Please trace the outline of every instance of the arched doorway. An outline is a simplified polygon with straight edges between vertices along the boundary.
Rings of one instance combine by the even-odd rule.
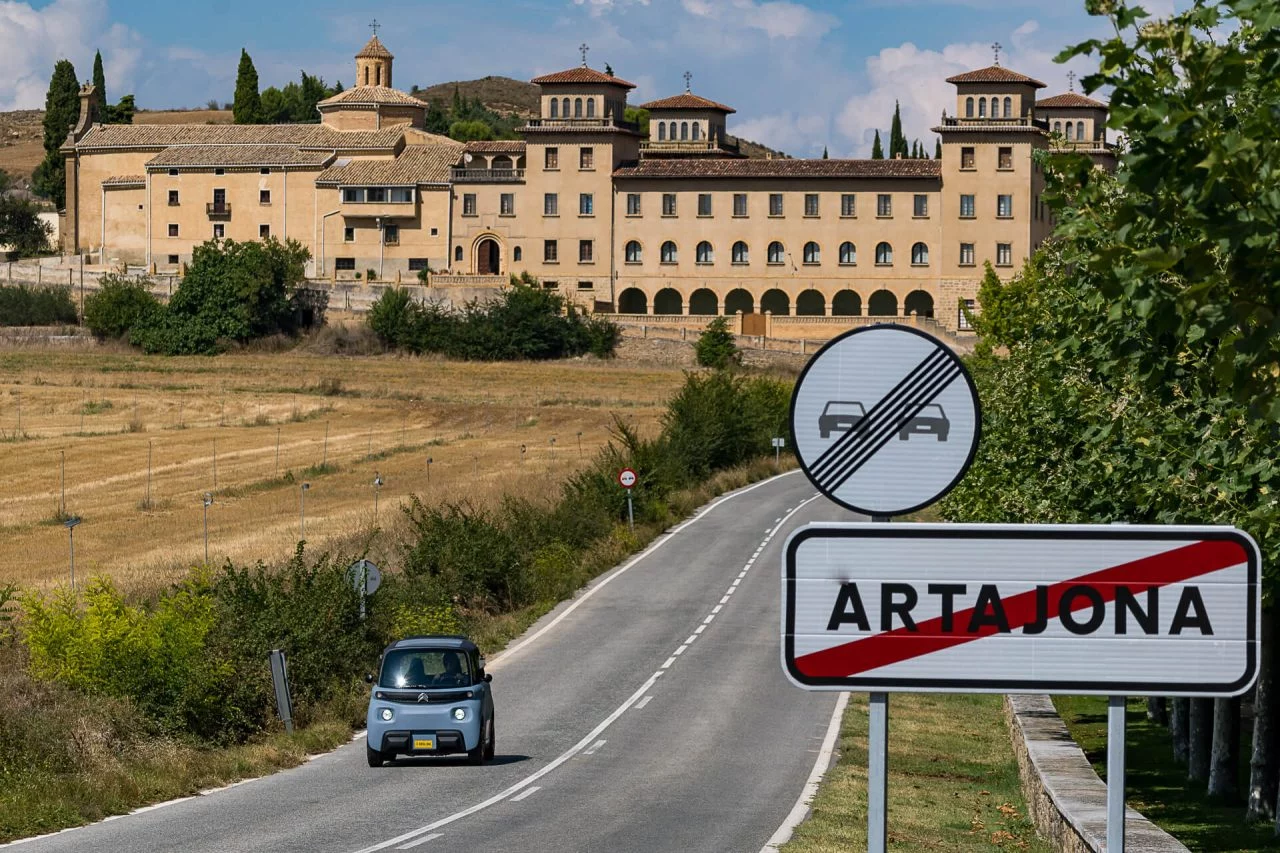
[[[905,314],[910,315],[914,314],[921,317],[930,318],[934,317],[934,303],[931,294],[922,290],[917,290],[909,293],[904,302]]]
[[[646,294],[638,288],[627,288],[620,293],[618,303],[618,313],[625,314],[648,314],[648,306]]]
[[[860,295],[854,291],[845,289],[836,293],[832,300],[832,315],[837,316],[860,316],[862,312],[862,305]]]
[[[771,313],[775,316],[784,316],[790,314],[790,298],[785,292],[778,289],[772,289],[765,292],[761,299],[761,313]]]
[[[744,289],[739,288],[731,291],[726,295],[724,306],[724,313],[731,316],[739,313],[750,314],[754,312],[754,299],[750,292]]]
[[[715,315],[718,311],[718,301],[714,291],[702,287],[691,294],[689,302],[689,315]]]
[[[498,242],[491,238],[484,238],[477,245],[475,253],[477,268],[477,274],[484,275],[497,275],[501,273],[501,254]]]
[[[868,302],[868,316],[898,316],[898,305],[897,298],[892,292],[885,290],[879,290],[872,294]]]
[[[822,293],[816,290],[811,289],[802,292],[796,299],[796,315],[801,316],[825,316],[825,298]]]
[[[680,315],[683,309],[682,298],[677,290],[670,288],[665,288],[658,291],[655,295],[653,305],[654,315]]]

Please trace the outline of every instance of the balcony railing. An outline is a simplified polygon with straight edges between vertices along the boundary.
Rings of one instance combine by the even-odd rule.
[[[497,183],[522,182],[525,178],[525,169],[490,169],[453,167],[452,172],[452,180],[459,183],[470,182],[493,182]]]
[[[1047,123],[1026,117],[992,118],[945,116],[942,122],[942,127],[973,127],[996,126],[1007,127],[1011,126],[1020,127],[1038,127],[1042,129],[1047,129]]]
[[[592,128],[611,127],[638,132],[640,126],[636,123],[610,117],[605,118],[559,118],[529,119],[526,126],[532,128],[549,128],[566,129],[581,128],[588,129]]]
[[[723,138],[710,140],[647,140],[640,142],[640,150],[652,153],[672,152],[677,153],[713,151],[722,151],[726,153],[736,154],[740,153],[740,146],[737,139]]]
[[[209,219],[231,219],[231,208],[230,204],[224,203],[208,203],[206,207]]]

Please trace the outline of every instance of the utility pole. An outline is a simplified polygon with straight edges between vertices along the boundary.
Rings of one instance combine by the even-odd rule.
[[[77,517],[65,519],[64,524],[67,528],[69,532],[70,556],[70,581],[73,591],[75,587],[74,560],[74,528],[81,523],[81,519]]]
[[[375,505],[375,524],[376,526],[378,515],[378,500],[381,486],[383,485],[383,481],[379,474],[375,471],[375,477],[373,483],[374,487]],[[430,459],[428,461],[428,470],[429,472]]]
[[[209,563],[208,548],[208,510],[213,501],[213,495],[209,492],[205,492],[203,496],[204,548],[204,563],[207,567]]]
[[[300,487],[300,538],[305,540],[305,493],[309,490],[310,486],[308,482],[303,482]]]

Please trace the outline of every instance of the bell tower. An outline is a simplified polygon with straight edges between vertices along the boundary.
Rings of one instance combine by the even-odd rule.
[[[375,19],[370,26],[374,33],[371,39],[356,56],[356,86],[371,86],[392,87],[392,69],[394,57],[388,49],[378,40],[377,32],[381,25]]]

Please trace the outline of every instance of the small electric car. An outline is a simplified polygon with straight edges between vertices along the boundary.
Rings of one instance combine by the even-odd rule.
[[[937,404],[925,405],[919,413],[904,424],[899,433],[899,440],[909,440],[914,434],[932,434],[941,442],[948,441],[950,423],[942,407]]]
[[[382,653],[378,676],[366,675],[366,681],[373,685],[367,716],[367,756],[370,767],[379,767],[400,755],[431,756],[465,753],[470,763],[479,764],[494,757],[496,742],[491,677],[484,672],[484,661],[477,646],[466,637],[450,635],[413,636],[392,643]]]
[[[821,439],[828,439],[832,432],[844,433],[854,428],[867,415],[864,406],[859,402],[832,401],[827,403],[819,419],[819,428]]]

